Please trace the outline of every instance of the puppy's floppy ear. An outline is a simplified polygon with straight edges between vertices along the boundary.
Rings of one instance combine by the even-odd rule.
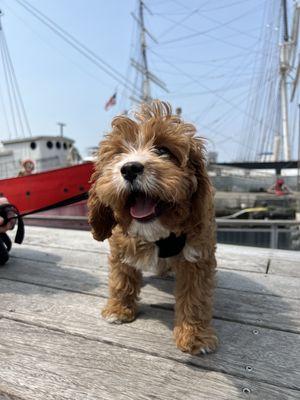
[[[195,190],[191,198],[192,216],[193,221],[191,225],[201,227],[204,222],[214,218],[213,199],[213,188],[206,169],[205,149],[203,144],[203,140],[199,138],[195,138],[191,138],[191,144],[189,157],[190,167],[194,170],[195,182]]]
[[[96,192],[96,188],[95,173],[92,177],[92,184],[91,188],[89,192],[88,205],[88,221],[92,228],[92,233],[95,240],[101,241],[105,240],[111,236],[113,227],[116,225],[112,209],[108,206],[101,203]]]

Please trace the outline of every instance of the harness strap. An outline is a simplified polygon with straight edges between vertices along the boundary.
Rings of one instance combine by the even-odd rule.
[[[168,238],[162,239],[161,239],[155,242],[159,249],[158,256],[161,258],[166,258],[178,255],[183,249],[185,245],[186,241],[186,234],[183,234],[179,236],[177,236],[173,233],[171,233]]]

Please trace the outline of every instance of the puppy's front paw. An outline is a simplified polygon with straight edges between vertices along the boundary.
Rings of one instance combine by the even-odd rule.
[[[203,354],[207,354],[213,352],[217,348],[218,344],[218,339],[212,327],[209,327],[204,329],[199,326],[195,325],[190,325],[185,323],[181,325],[174,328],[174,336],[176,345],[181,351],[189,353],[194,355],[199,353]]]
[[[134,309],[125,307],[121,305],[117,305],[111,306],[108,305],[102,310],[101,314],[104,320],[105,319],[107,322],[112,323],[119,324],[133,321],[135,319],[136,315],[136,310]]]

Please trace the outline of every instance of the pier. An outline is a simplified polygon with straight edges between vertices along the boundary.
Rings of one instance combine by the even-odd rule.
[[[28,227],[24,245],[14,245],[9,263],[0,269],[0,352],[0,399],[25,400],[68,399],[72,400],[121,399],[189,399],[221,400],[225,399],[290,400],[300,398],[300,262],[298,252],[219,245],[217,254],[218,260],[217,287],[215,295],[214,322],[220,341],[219,349],[213,354],[194,356],[182,353],[175,347],[172,337],[174,299],[172,294],[174,282],[172,278],[163,279],[146,273],[141,295],[139,316],[133,323],[121,325],[110,325],[99,317],[107,296],[108,260],[108,245],[95,242],[89,232],[35,227]]]

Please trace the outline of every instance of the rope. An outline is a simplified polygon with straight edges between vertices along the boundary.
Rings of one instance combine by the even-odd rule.
[[[3,32],[1,29],[0,43],[1,55],[4,74],[6,86],[9,102],[11,117],[13,126],[14,134],[17,138],[18,136],[18,132],[16,120],[13,103],[10,85],[9,86],[9,81],[7,68],[5,54],[4,55],[3,38]]]

